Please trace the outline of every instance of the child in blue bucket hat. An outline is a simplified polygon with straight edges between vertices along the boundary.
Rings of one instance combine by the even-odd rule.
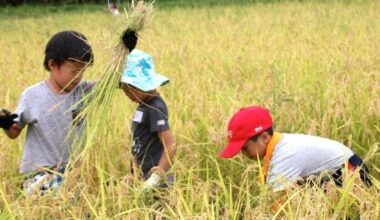
[[[170,169],[171,163],[176,151],[174,143],[174,139],[170,129],[168,117],[168,110],[167,106],[157,90],[157,88],[169,82],[168,78],[157,73],[155,69],[153,58],[147,53],[140,50],[134,49],[127,57],[124,71],[120,80],[120,87],[131,101],[138,103],[132,122],[131,130],[133,134],[132,153],[135,161],[132,172],[136,172],[136,167],[140,168],[142,172],[142,177],[144,180],[144,188],[160,187],[169,184],[173,182],[173,177],[165,174]]]

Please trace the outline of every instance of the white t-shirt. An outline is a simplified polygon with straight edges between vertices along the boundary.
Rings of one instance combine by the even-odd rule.
[[[288,134],[284,133],[281,139],[274,149],[267,178],[267,183],[276,191],[282,190],[301,177],[306,177],[312,175],[316,175],[321,172],[326,170],[335,171],[347,161],[353,154],[352,150],[339,142],[325,138],[301,134]]]

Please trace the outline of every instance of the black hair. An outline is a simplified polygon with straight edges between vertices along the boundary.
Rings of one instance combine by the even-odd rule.
[[[45,53],[44,66],[46,70],[50,71],[48,64],[48,62],[51,58],[59,67],[67,60],[71,59],[80,61],[85,63],[92,64],[94,57],[91,46],[87,43],[87,39],[84,35],[79,33],[75,31],[63,31],[55,34],[49,41],[46,46]]]
[[[273,136],[273,128],[271,127],[267,129],[254,136],[249,139],[250,140],[254,142],[255,142],[259,139],[258,138],[260,135],[261,134],[264,132],[266,132],[270,135]]]

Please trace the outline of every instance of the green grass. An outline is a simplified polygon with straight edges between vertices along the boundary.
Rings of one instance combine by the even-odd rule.
[[[253,219],[281,218],[288,219],[344,219],[347,214],[353,218],[380,219],[380,184],[377,180],[373,189],[367,190],[350,182],[341,189],[331,188],[327,194],[317,189],[295,189],[289,192],[284,207],[274,214],[269,211],[270,192],[257,185],[258,164],[241,157],[231,160],[221,160],[216,156],[226,142],[225,128],[230,116],[243,105],[257,104],[271,107],[275,120],[275,128],[280,131],[308,133],[332,138],[343,142],[364,158],[372,150],[366,162],[375,178],[380,178],[380,157],[378,149],[380,133],[380,28],[379,1],[363,1],[283,1],[279,2],[230,4],[198,3],[181,3],[176,7],[172,1],[159,1],[152,22],[142,34],[138,47],[151,53],[155,59],[158,71],[169,77],[172,82],[160,90],[169,107],[171,127],[178,146],[178,153],[173,168],[177,181],[173,190],[158,201],[140,197],[138,190],[141,183],[131,178],[127,184],[118,180],[129,175],[131,138],[128,129],[135,106],[119,91],[107,117],[99,120],[105,129],[100,130],[81,162],[70,172],[65,185],[56,196],[26,199],[18,189],[22,180],[18,172],[24,137],[14,141],[7,139],[3,133],[0,137],[0,219],[98,218],[133,219],[148,219],[154,216],[172,219]],[[95,64],[86,71],[86,79],[100,79],[109,61],[123,27],[118,19],[111,15],[104,6],[90,5],[81,10],[77,8],[70,9],[47,7],[2,8],[0,15],[0,67],[1,93],[0,106],[14,110],[23,89],[49,76],[42,66],[44,47],[51,36],[58,31],[69,29],[78,30],[87,36],[95,51]]]

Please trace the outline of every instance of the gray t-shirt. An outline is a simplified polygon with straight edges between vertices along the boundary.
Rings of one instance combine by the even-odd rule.
[[[67,94],[55,94],[48,88],[46,80],[27,88],[22,94],[16,112],[19,116],[18,121],[19,126],[23,128],[27,125],[27,131],[21,163],[20,170],[21,173],[27,173],[37,171],[42,167],[64,166],[68,161],[70,153],[70,147],[72,143],[73,137],[69,138],[68,133],[73,123],[73,119],[81,109],[82,105],[78,105],[73,110],[73,106],[86,94],[93,88],[95,82],[84,81]],[[73,134],[78,132],[83,123],[79,123],[77,129]]]

